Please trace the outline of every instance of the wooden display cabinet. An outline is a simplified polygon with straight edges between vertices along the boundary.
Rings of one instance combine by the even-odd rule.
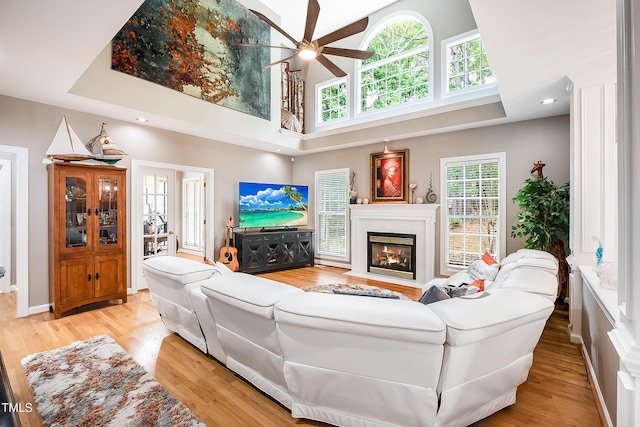
[[[55,162],[47,166],[49,183],[49,273],[51,309],[57,319],[66,311],[86,304],[107,300],[121,299],[124,304],[127,298],[126,237],[126,169],[109,166],[93,165],[63,162]]]

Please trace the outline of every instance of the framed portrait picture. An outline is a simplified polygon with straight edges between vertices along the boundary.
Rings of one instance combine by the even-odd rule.
[[[371,203],[408,203],[409,197],[409,149],[377,153],[371,153]]]

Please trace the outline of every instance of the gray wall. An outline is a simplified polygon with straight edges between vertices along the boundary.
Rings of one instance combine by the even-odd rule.
[[[506,151],[507,165],[507,254],[524,247],[524,240],[509,237],[511,226],[515,224],[518,207],[511,203],[511,199],[522,186],[525,179],[531,177],[530,172],[534,163],[541,159],[547,165],[544,169],[545,176],[559,184],[569,181],[570,157],[569,115],[465,130],[396,141],[387,143],[389,150],[410,149],[410,182],[417,183],[416,196],[425,196],[432,176],[433,182],[433,190],[438,196],[438,203],[440,203],[440,158],[447,157]],[[349,168],[356,173],[356,187],[359,197],[371,197],[370,172],[370,153],[383,151],[384,143],[296,157],[293,170],[293,181],[297,184],[305,184],[310,186],[310,207],[314,202],[314,171],[339,168]],[[436,259],[440,258],[440,234],[438,229],[436,235]],[[439,266],[436,262],[436,273],[439,274]],[[311,227],[314,219],[311,215]]]
[[[223,245],[227,221],[230,214],[237,218],[238,184],[239,180],[290,182],[292,170],[290,157],[261,151],[130,123],[8,97],[0,96],[0,145],[29,147],[29,307],[48,304],[48,264],[47,175],[42,160],[64,114],[82,141],[87,141],[99,133],[101,123],[106,122],[108,135],[129,155],[116,165],[129,168],[131,159],[215,169],[214,181],[215,248],[219,249]],[[127,191],[128,203],[131,196],[131,183],[128,182]]]
[[[209,168],[215,169],[214,206],[216,238],[215,247],[217,251],[223,244],[226,221],[229,215],[237,216],[238,181],[273,182],[287,182],[310,185],[311,228],[313,227],[314,173],[318,170],[348,167],[356,172],[356,188],[361,196],[370,197],[370,153],[383,151],[383,144],[378,144],[315,154],[297,156],[293,163],[289,157],[149,127],[7,97],[0,96],[0,144],[29,147],[29,256],[30,276],[29,307],[48,304],[47,183],[46,169],[41,161],[64,114],[82,140],[88,140],[98,133],[102,122],[106,121],[109,134],[119,146],[130,155],[117,165],[129,168],[131,159]],[[542,159],[547,165],[544,175],[561,184],[569,179],[569,116],[551,118],[473,129],[390,142],[389,149],[410,149],[410,181],[418,184],[417,194],[424,196],[432,173],[434,191],[439,195],[439,158],[444,157],[502,151],[507,152],[507,195],[510,200],[530,174],[532,163]],[[509,203],[507,213],[508,229],[515,222],[517,207]],[[522,247],[523,242],[507,238],[507,253]],[[131,194],[129,181],[128,190],[129,199]]]

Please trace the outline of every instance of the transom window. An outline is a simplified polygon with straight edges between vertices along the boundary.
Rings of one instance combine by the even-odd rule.
[[[447,75],[446,84],[446,92],[451,93],[475,87],[496,83],[492,72],[480,34],[476,30],[449,41],[444,41],[446,56]]]
[[[364,49],[376,52],[372,57],[361,62],[359,69],[360,99],[359,112],[367,112],[377,110],[418,100],[430,99],[430,79],[431,75],[430,58],[431,32],[426,23],[413,16],[404,15],[394,18],[383,25],[379,31],[375,33]]]
[[[320,84],[316,86],[317,97],[320,101],[317,120],[319,124],[348,118],[348,98],[347,83],[346,79],[340,79],[324,84]]]
[[[442,239],[444,259],[441,268],[442,274],[451,273],[467,266],[487,252],[499,260],[504,255],[505,235],[505,153],[492,154],[441,159],[441,177],[444,213],[442,224]]]

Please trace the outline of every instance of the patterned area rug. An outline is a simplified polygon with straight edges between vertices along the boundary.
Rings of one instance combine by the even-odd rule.
[[[21,360],[28,380],[34,391],[37,408],[46,426],[176,426],[204,426],[185,405],[177,400],[140,365],[136,362],[110,337],[103,335],[83,341],[78,341],[64,347],[27,356]]]
[[[374,286],[358,284],[337,283],[339,284],[330,284],[314,285],[302,288],[305,292],[312,292],[329,293],[355,295],[364,296],[390,298],[396,299],[409,300],[411,299],[401,293]]]

